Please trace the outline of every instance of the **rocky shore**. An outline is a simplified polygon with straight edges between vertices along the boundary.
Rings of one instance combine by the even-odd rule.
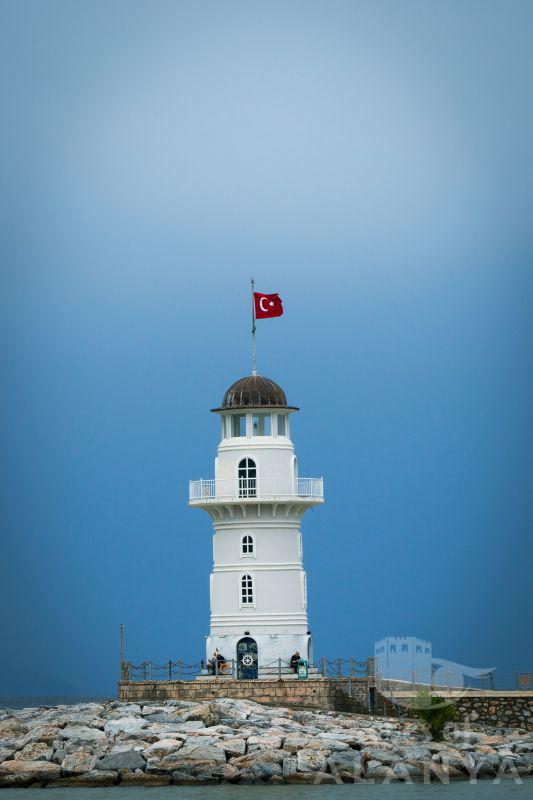
[[[481,726],[479,730],[465,730],[463,726],[447,726],[445,742],[433,742],[420,722],[328,712],[267,707],[251,701],[224,698],[198,704],[173,700],[161,705],[144,705],[113,702],[0,711],[0,787],[37,785],[48,786],[179,785],[234,783],[318,783],[416,781],[528,776],[533,774],[533,734],[520,729],[498,729]]]

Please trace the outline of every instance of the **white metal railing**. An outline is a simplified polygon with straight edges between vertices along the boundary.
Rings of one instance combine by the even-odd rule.
[[[295,481],[272,478],[249,478],[206,480],[202,479],[190,481],[189,490],[189,501],[252,499],[280,498],[302,498],[323,499],[323,478],[299,478]]]

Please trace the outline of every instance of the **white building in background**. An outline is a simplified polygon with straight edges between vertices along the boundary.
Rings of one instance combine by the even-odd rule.
[[[287,663],[296,650],[304,659],[312,659],[311,633],[308,626],[306,574],[303,567],[303,553],[300,520],[307,509],[323,502],[323,478],[300,478],[294,449],[290,436],[290,416],[299,409],[287,405],[285,393],[275,382],[252,374],[236,382],[227,390],[220,408],[213,409],[221,418],[221,438],[215,461],[214,479],[190,481],[190,505],[206,510],[213,523],[213,568],[210,580],[211,623],[206,645],[206,658],[210,659],[216,647],[227,660],[236,659],[238,678],[255,678],[266,673],[264,667],[281,659]]]
[[[391,679],[402,680],[412,682],[414,678],[417,683],[431,684],[432,676],[432,646],[430,641],[420,639],[416,637],[406,636],[389,636],[375,642],[375,662],[377,671],[382,679]]]

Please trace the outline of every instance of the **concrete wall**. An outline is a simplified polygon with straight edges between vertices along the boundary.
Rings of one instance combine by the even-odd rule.
[[[233,526],[226,522],[223,530],[214,534],[213,551],[214,561],[218,567],[231,567],[239,563],[244,570],[248,565],[251,569],[257,563],[278,563],[281,551],[288,564],[301,564],[299,523],[288,518],[285,525],[280,521],[276,521],[275,526],[268,517],[264,520],[265,524],[261,526],[262,519],[258,517],[254,508],[253,513]],[[243,535],[249,534],[255,537],[258,527],[262,529],[263,535],[256,541],[253,555],[242,555],[241,540]]]
[[[335,710],[343,700],[339,695],[339,683],[335,680],[321,678],[304,680],[230,680],[224,678],[201,681],[175,681],[119,683],[119,699],[124,702],[163,701],[169,699],[178,699],[201,702],[223,697],[252,700],[261,703],[283,706],[299,706]],[[341,710],[362,710],[367,701],[367,684],[365,678],[352,681],[353,708]],[[347,678],[340,683],[347,686]],[[359,703],[361,708],[355,707]]]
[[[260,703],[283,706],[299,706],[357,713],[368,713],[368,693],[373,679],[355,678],[348,685],[348,679],[312,678],[305,680],[237,680],[223,678],[201,681],[121,682],[119,686],[119,699],[124,702],[163,701],[169,699],[179,699],[202,702],[222,697],[253,700]],[[510,691],[475,693],[465,696],[459,690],[440,693],[456,706],[459,721],[464,723],[483,724],[499,727],[533,729],[533,691]],[[417,692],[398,692],[391,697],[376,690],[377,714],[395,716],[399,710],[408,717],[410,702]]]
[[[287,665],[291,657],[297,650],[302,658],[311,661],[308,651],[311,647],[311,637],[305,633],[277,633],[275,634],[256,634],[251,637],[256,641],[258,648],[258,662],[260,666],[271,665],[271,669],[275,669],[279,657]],[[238,642],[244,636],[244,631],[237,636],[227,635],[220,636],[214,635],[209,636],[206,641],[206,652],[210,659],[215,648],[228,660],[237,659],[236,647]],[[255,629],[250,625],[250,632]]]
[[[446,699],[455,706],[457,713],[457,721],[467,724],[483,724],[505,728],[511,727],[533,730],[533,691],[497,691],[468,689],[449,689],[445,687],[434,687],[432,694]],[[408,715],[412,700],[417,696],[417,691],[409,691],[403,688],[377,692],[379,712],[393,716],[399,708],[400,713]],[[419,688],[427,690],[427,685]],[[391,684],[400,682],[387,682]]]
[[[502,727],[524,728],[529,731],[533,729],[533,692],[510,692],[506,693],[488,692],[481,696],[469,696],[458,699],[455,705],[460,718],[466,722],[470,721],[475,724],[482,723]]]

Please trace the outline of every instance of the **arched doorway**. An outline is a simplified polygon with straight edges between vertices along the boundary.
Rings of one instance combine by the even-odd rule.
[[[238,641],[236,649],[237,663],[237,679],[258,679],[258,650],[257,643],[252,637],[244,637]]]
[[[255,497],[257,493],[256,488],[257,469],[254,460],[250,458],[244,458],[239,462],[238,469],[239,497]]]

